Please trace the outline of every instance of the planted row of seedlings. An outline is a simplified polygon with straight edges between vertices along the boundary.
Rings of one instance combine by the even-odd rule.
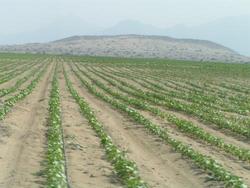
[[[227,96],[225,91],[221,97],[221,94],[215,94],[218,92],[214,91],[209,92],[206,86],[200,86],[190,81],[185,81],[185,79],[177,81],[172,81],[171,78],[159,79],[159,75],[156,77],[150,74],[146,74],[142,72],[138,72],[138,69],[134,70],[127,68],[126,71],[115,68],[110,69],[110,67],[104,66],[100,66],[102,71],[102,72],[111,73],[114,75],[128,79],[133,80],[133,81],[148,87],[148,84],[152,86],[160,91],[166,92],[166,88],[170,88],[176,92],[174,93],[166,93],[173,95],[182,99],[189,100],[197,100],[198,103],[206,101],[207,102],[215,103],[216,107],[219,108],[223,107],[225,111],[230,111],[244,115],[249,112],[249,111],[246,105],[246,100],[240,96],[240,98]],[[163,88],[162,85],[166,85],[167,86]],[[187,87],[186,83],[191,86]],[[240,106],[237,103],[242,103]],[[183,84],[179,84],[180,81]],[[199,100],[200,97],[203,100]],[[155,83],[160,83],[160,85]],[[139,81],[143,80],[143,82]],[[234,101],[238,101],[236,104],[236,102]],[[154,80],[154,82],[151,81]],[[199,88],[199,90],[196,89]],[[241,95],[244,96],[246,95]]]
[[[191,91],[184,91],[180,88],[179,87],[177,92],[169,91],[166,93],[167,89],[158,84],[159,82],[155,83],[155,82],[151,83],[148,81],[148,75],[144,77],[145,82],[140,82],[142,75],[138,75],[137,73],[132,74],[134,75],[124,76],[127,74],[125,73],[116,74],[112,72],[112,75],[117,75],[118,77],[122,77],[128,79],[130,79],[137,83],[141,84],[143,87],[148,88],[153,90],[157,93],[161,93],[167,96],[168,96],[197,103],[204,106],[221,111],[225,114],[224,112],[231,112],[235,113],[239,116],[243,115],[245,116],[249,115],[250,111],[249,112],[250,106],[250,98],[245,95],[235,95],[237,96],[225,95],[221,96],[217,94],[214,94],[217,92],[211,92],[207,93],[207,87],[201,88],[204,90],[198,91],[194,88],[191,89]],[[227,117],[231,121],[235,121],[236,117],[229,117],[231,116]],[[147,83],[147,81],[152,86],[150,88]],[[167,79],[167,83],[171,80]],[[176,83],[174,84],[178,84],[178,82]],[[185,82],[185,80],[182,81]],[[241,122],[236,122],[239,123]]]
[[[221,99],[219,100],[217,96],[209,95],[205,95],[197,92],[193,92],[173,91],[168,91],[168,89],[164,87],[157,83],[155,83],[146,79],[141,79],[139,82],[136,78],[132,80],[139,84],[141,85],[141,86],[150,90],[153,92],[177,99],[179,99],[192,103],[194,103],[208,107],[218,111],[224,110],[222,111],[233,112],[238,113],[244,115],[247,113],[247,110],[245,109],[234,108],[234,107],[229,104],[231,103],[226,103]]]
[[[14,62],[16,63],[11,63],[9,66],[2,69],[1,72],[0,78],[4,77],[21,69],[29,64],[31,65],[32,64],[36,64],[33,62],[26,62],[22,64],[19,63],[21,62]]]
[[[62,125],[61,117],[60,104],[60,95],[57,77],[58,66],[56,66],[53,76],[52,87],[50,95],[49,104],[49,116],[48,121],[47,144],[47,158],[46,162],[47,166],[46,171],[47,183],[47,187],[50,188],[69,188],[66,173],[64,147],[63,134],[61,125]]]
[[[129,160],[125,153],[118,148],[113,142],[110,136],[105,131],[103,126],[97,119],[94,112],[89,105],[83,98],[78,95],[77,91],[73,88],[72,84],[69,79],[65,70],[64,71],[64,75],[66,82],[68,88],[72,96],[78,104],[83,115],[88,120],[89,124],[94,130],[100,139],[101,143],[105,150],[108,160],[110,161],[114,168],[115,172],[121,181],[126,187],[131,188],[144,188],[148,187],[146,183],[142,180],[139,174],[138,169],[136,165],[133,161]]]
[[[233,124],[237,124],[244,127],[248,126],[248,127],[250,126],[249,121],[250,123],[250,118],[247,116],[243,116],[234,114],[232,115],[227,115],[225,118],[228,120]],[[244,105],[244,107],[239,105],[237,107],[231,105],[229,106],[231,107],[227,106],[227,109],[230,108],[230,110],[223,109],[223,111],[239,112],[240,111],[246,113],[249,111],[250,107],[250,105]],[[89,71],[93,73],[97,73],[101,74],[105,76],[105,78],[111,78],[116,81],[120,83],[124,82],[110,74],[106,73],[108,72],[98,71],[98,70],[94,68],[90,69],[91,68],[85,68]],[[212,105],[208,105],[200,103],[197,101],[198,104],[201,105],[208,107],[211,109],[216,109],[210,106]],[[158,91],[154,91],[154,93],[162,93],[163,95],[165,94],[160,91],[160,90]],[[201,96],[200,98],[198,94],[197,96],[201,99],[206,99],[202,97]],[[172,95],[171,93],[171,95],[164,95],[166,96],[174,97]],[[137,90],[136,86],[132,88],[135,90]],[[184,96],[186,95],[185,92],[181,94]],[[125,76],[123,76],[124,78],[128,79],[130,79]],[[219,103],[216,105],[221,105],[221,103]],[[211,99],[214,98],[213,96]],[[147,87],[146,85],[145,87]],[[164,90],[163,88],[162,90]],[[221,101],[220,99],[219,101]],[[133,80],[134,82],[134,79]]]
[[[107,66],[104,70],[102,67],[102,71],[99,71],[93,67],[91,68],[95,71],[101,72],[105,74],[110,74],[118,76],[116,77],[121,77],[127,79],[129,79],[134,82],[146,88],[152,89],[158,92],[163,93],[167,95],[173,96],[173,97],[182,99],[193,102],[194,99],[188,96],[191,94],[195,94],[198,92],[191,91],[193,92],[188,92],[185,90],[180,86],[176,86],[176,83],[172,84],[166,84],[171,81],[169,80],[168,79],[166,83],[161,83],[164,81],[155,78],[150,75],[145,75],[142,73],[136,73],[136,71],[134,71],[130,74],[129,74],[126,72],[114,69],[107,71]],[[209,99],[212,97],[210,96],[209,95],[207,99],[206,97],[208,96],[202,98],[208,102],[212,102],[215,100]],[[166,87],[160,86],[163,85],[167,85]],[[169,87],[172,90],[168,91]],[[161,84],[161,85],[158,84],[156,84],[156,82]],[[154,82],[151,81],[154,80]]]
[[[4,119],[4,118],[6,115],[12,108],[17,102],[23,99],[28,95],[31,93],[47,70],[48,65],[46,65],[46,67],[42,69],[39,73],[31,82],[25,89],[23,89],[17,94],[12,97],[9,98],[5,100],[0,109],[0,120]]]
[[[25,72],[35,65],[35,63],[30,63],[32,64],[28,64],[24,66],[23,66],[20,68],[16,70],[14,70],[7,74],[3,77],[0,79],[0,84],[4,83],[11,80],[12,79]]]
[[[162,92],[162,94],[169,95],[170,97],[174,97],[187,100],[191,102],[198,103],[199,105],[203,105],[218,111],[223,111],[236,113],[240,115],[248,115],[249,111],[249,107],[245,101],[239,105],[239,103],[234,104],[236,103],[234,101],[226,100],[224,99],[227,97],[221,98],[219,98],[218,95],[215,95],[210,93],[209,95],[199,92],[194,92],[190,94],[186,93],[182,93],[172,92],[170,93]],[[164,88],[160,86],[161,85],[155,83],[151,83],[151,86],[154,86],[148,89],[150,89],[156,91],[154,92],[164,91]]]
[[[44,65],[40,65],[40,66],[31,71],[31,72],[23,77],[17,81],[16,81],[15,85],[12,85],[14,86],[8,88],[0,89],[0,98],[14,92],[23,84],[28,80],[37,74],[39,71]]]
[[[193,71],[191,67],[188,67],[189,70],[185,72],[185,74],[184,75],[182,71],[184,67],[181,65],[180,67],[176,66],[175,65],[171,68],[170,64],[150,64],[146,64],[146,68],[141,69],[142,74],[145,70],[146,72],[150,71],[150,75],[160,75],[161,79],[162,78],[176,77],[177,75],[184,80],[190,79],[195,80],[194,78],[201,76],[201,73],[198,71]],[[233,91],[244,93],[244,92],[249,93],[249,87],[246,87],[246,84],[242,85],[240,81],[238,80],[232,79],[228,79],[225,74],[225,78],[222,80],[211,80],[207,82],[206,83],[207,86],[209,84],[214,86],[228,89],[230,92]],[[136,66],[136,62],[135,65],[126,66],[129,68],[133,68],[132,67],[137,69],[137,72],[141,67],[137,65]],[[226,68],[225,66],[222,70],[220,67],[220,76],[223,75],[223,72],[226,73]],[[199,66],[200,70],[204,70],[204,68],[208,68],[206,66],[202,67],[203,66]],[[244,67],[246,68],[244,72],[245,74],[250,69],[246,69],[249,67]],[[209,71],[214,72],[214,70],[212,69],[206,71],[209,75]],[[237,69],[241,72],[242,72],[243,67],[239,68],[241,69]],[[235,70],[236,68],[237,67],[232,68]],[[197,70],[198,66],[195,69]],[[196,77],[195,73],[196,74],[198,75]],[[124,65],[121,66],[124,67]]]
[[[1,72],[0,77],[1,79],[4,75],[5,76],[11,71],[15,70],[16,68],[20,68],[20,62],[14,62],[16,63],[5,64],[5,66],[2,66],[0,69],[0,74]],[[24,64],[26,63],[22,64],[22,65],[26,65]]]
[[[184,87],[183,85],[179,85],[177,90],[175,92],[171,91],[166,93],[167,89],[158,84],[159,82],[163,85],[167,83],[162,81],[157,80],[153,83],[147,79],[151,77],[150,76],[136,73],[137,72],[133,71],[133,74],[129,74],[129,75],[123,72],[118,73],[120,74],[115,73],[115,75],[129,79],[133,80],[134,82],[138,83],[144,87],[146,87],[155,90],[156,92],[160,92],[164,91],[163,93],[167,95],[169,95],[173,97],[183,99],[189,101],[194,102],[215,108],[220,110],[237,113],[243,115],[247,115],[249,112],[249,107],[250,106],[246,105],[246,100],[242,100],[243,99],[242,97],[238,98],[237,98],[236,102],[240,100],[240,105],[233,100],[232,101],[230,95],[223,95],[223,97],[219,97],[221,96],[215,93],[217,92],[211,92],[207,93],[207,87],[199,87],[202,89],[198,92],[195,87],[192,87],[188,92],[182,89],[181,86]],[[171,80],[167,79],[166,79],[168,83]],[[178,85],[176,82],[173,84]],[[141,83],[140,80],[144,80]],[[170,87],[169,85],[166,87]],[[237,97],[233,97],[234,99]],[[182,81],[185,82],[185,80]],[[229,93],[224,93],[227,94]]]
[[[85,80],[73,69],[71,69],[84,86],[89,90],[89,92],[106,102],[110,104],[115,108],[122,111],[128,115],[132,119],[136,122],[144,126],[148,131],[162,139],[165,142],[173,147],[173,149],[192,160],[198,167],[202,169],[209,174],[211,174],[214,179],[218,181],[223,181],[227,187],[231,187],[246,188],[247,186],[241,179],[240,177],[236,176],[231,172],[224,169],[223,166],[210,157],[203,155],[196,151],[191,147],[186,145],[179,141],[175,139],[170,137],[166,130],[157,125],[153,123],[142,115],[137,111],[127,105],[107,96],[102,93],[97,91],[95,87],[92,86],[89,82]]]
[[[250,150],[241,148],[231,144],[226,144],[222,139],[215,136],[207,132],[198,126],[194,124],[190,121],[184,120],[172,114],[164,112],[157,108],[153,107],[144,101],[141,100],[137,98],[132,98],[119,92],[116,92],[106,85],[90,76],[87,72],[81,70],[82,73],[96,85],[103,90],[114,97],[125,102],[130,105],[138,109],[146,110],[150,112],[154,115],[158,116],[163,119],[173,124],[181,131],[185,134],[194,138],[202,140],[209,144],[213,145],[225,151],[226,152],[231,154],[242,160],[250,162]],[[105,76],[100,75],[96,73],[97,76],[106,81],[110,84],[116,87],[122,91],[128,91],[121,85],[119,85],[115,82],[109,79]]]
[[[250,97],[242,93],[234,93],[223,89],[219,87],[214,87],[214,85],[212,84],[204,83],[203,87],[202,85],[201,87],[201,91],[198,92],[201,93],[205,93],[209,96],[215,96],[215,99],[220,99],[221,103],[227,104],[225,105],[230,104],[229,109],[230,111],[243,115],[249,115],[250,103],[248,102]],[[187,81],[183,80],[183,83],[185,83],[193,86],[193,88],[198,87],[200,86],[190,81]],[[234,107],[235,109],[235,110],[233,109]]]
[[[13,68],[15,68],[19,66],[23,65],[27,63],[30,63],[30,61],[28,61],[22,62],[20,65],[20,61],[12,61],[14,62],[10,61],[11,62],[7,61],[4,61],[6,62],[2,62],[0,69],[0,70],[4,72],[0,72],[3,73],[13,70]]]
[[[177,99],[181,99],[188,102],[197,103],[201,105],[205,105],[215,109],[222,109],[222,105],[216,104],[212,104],[217,100],[213,100],[216,98],[211,98],[211,96],[197,95],[197,93],[191,92],[191,93],[183,91],[177,90],[172,90],[174,89],[169,90],[170,86],[166,87],[168,88],[161,86],[163,85],[157,84],[160,82],[156,83],[151,81],[153,80],[148,80],[149,75],[146,79],[142,75],[139,77],[138,73],[132,75],[130,74],[124,74],[120,73],[119,75],[126,79],[129,79],[145,88],[157,93],[162,94],[166,96],[172,97]],[[97,71],[93,66],[94,72],[98,72],[100,73],[102,71]],[[232,108],[234,112],[236,108]]]
[[[217,111],[217,112],[212,109],[208,108],[208,107],[196,104],[186,104],[182,102],[176,100],[160,94],[159,93],[144,91],[134,86],[127,82],[119,80],[121,84],[136,92],[131,92],[131,94],[153,104],[162,106],[168,109],[173,109],[175,110],[184,112],[188,114],[194,115],[202,120],[206,122],[215,124],[216,125],[220,128],[227,129],[235,133],[239,134],[248,138],[250,137],[250,130],[248,127],[244,126],[238,124],[233,121],[229,121],[223,114]]]
[[[250,92],[249,88],[243,88],[242,86],[236,85],[231,85],[233,84],[228,85],[227,83],[223,82],[224,83],[215,84],[226,89],[242,93],[249,94],[250,94]]]
[[[198,103],[199,104],[208,106],[214,109],[237,113],[243,115],[247,115],[249,112],[249,105],[246,104],[246,100],[240,100],[241,102],[236,103],[235,100],[231,100],[230,101],[231,97],[227,98],[226,96],[221,97],[217,95],[216,96],[214,92],[207,94],[206,95],[207,89],[207,87],[201,88],[202,90],[201,91],[197,91],[197,89],[193,87],[191,91],[190,92],[186,92],[186,91],[180,88],[181,86],[184,87],[183,85],[180,85],[178,89],[177,91],[167,91],[167,89],[158,84],[157,83],[163,83],[156,79],[156,83],[148,80],[148,75],[143,76],[143,74],[139,74],[134,71],[133,74],[129,74],[122,72],[112,72],[112,75],[116,75],[123,78],[130,79],[144,87],[152,90],[158,93],[159,92],[165,95],[172,97],[178,98],[192,102]],[[236,99],[236,101],[239,101],[242,97]],[[169,84],[167,87],[171,87]],[[227,99],[226,101],[225,103],[225,99]],[[166,81],[169,82],[169,80]],[[144,82],[139,82],[142,81]]]
[[[238,124],[239,126],[243,126],[244,127],[248,126],[249,129],[249,118],[247,116],[243,116],[234,114],[232,115],[225,115],[227,116],[223,117],[225,119],[226,118],[230,123],[235,125]],[[243,111],[247,113],[249,111],[250,107],[249,105],[249,107],[245,106],[242,108],[242,106],[238,105],[237,109],[235,106],[232,106],[229,108],[236,109],[236,111],[240,110],[242,113]],[[202,105],[210,108],[210,111],[215,111],[217,110],[213,110],[216,108],[212,108],[212,107],[208,105],[202,104]],[[226,111],[229,111],[227,110],[223,109]],[[221,115],[222,116],[223,116],[222,112]],[[156,90],[155,93],[157,93]],[[185,95],[185,93],[182,94]],[[230,110],[233,111],[235,110]],[[158,93],[160,93],[159,91]],[[199,105],[201,105],[200,103]]]
[[[227,129],[235,133],[239,134],[248,138],[250,137],[250,130],[243,125],[239,124],[239,122],[235,122],[234,120],[227,117],[225,115],[223,112],[219,111],[209,107],[209,106],[197,104],[186,104],[184,103],[167,96],[159,94],[155,92],[150,92],[152,93],[147,93],[148,96],[152,98],[158,99],[159,101],[163,101],[162,105],[168,108],[180,111],[193,115],[197,117],[201,120],[206,122],[215,124],[216,125],[220,128]]]
[[[138,71],[138,69],[133,70],[135,69],[132,67],[128,67],[126,72],[122,71],[121,73],[120,69],[115,67],[116,68],[110,69],[110,68],[106,66],[105,68],[105,72],[111,73],[119,77],[129,77],[127,76],[137,79],[143,78],[145,79],[150,78],[150,80],[154,80],[155,82],[160,83],[166,86],[175,90],[185,92],[190,91],[194,92],[192,91],[198,92],[197,88],[193,87],[188,87],[185,85],[180,84],[180,82],[183,83],[182,79],[177,81],[176,78],[173,80],[172,76],[169,75],[169,76],[164,73],[165,78],[161,75],[157,74],[157,77],[156,75],[152,75],[152,71],[148,72],[145,73],[143,68],[143,71]],[[127,75],[127,73],[128,72],[131,74]],[[136,78],[134,77],[137,76]],[[109,71],[106,71],[107,70]]]
[[[7,67],[10,67],[14,64],[16,63],[17,65],[17,62],[12,63],[14,62],[7,62],[2,60],[4,59],[1,59],[0,62],[0,71],[4,71],[5,70],[9,68]]]

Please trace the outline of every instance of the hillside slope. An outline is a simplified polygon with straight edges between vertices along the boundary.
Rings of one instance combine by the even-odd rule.
[[[168,37],[135,35],[119,35],[115,36],[75,36],[51,42],[47,43],[37,43],[20,45],[0,46],[0,52],[23,52],[42,53],[65,54],[83,55],[100,56],[130,57],[157,58],[164,58],[185,60],[206,61],[240,62],[250,62],[249,58],[242,56],[228,48],[218,44],[209,41],[188,39],[177,39]]]

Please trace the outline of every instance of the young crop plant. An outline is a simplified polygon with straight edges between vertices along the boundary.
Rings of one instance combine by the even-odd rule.
[[[134,92],[130,92],[132,95],[140,98],[154,104],[162,106],[169,109],[173,109],[178,111],[182,111],[188,114],[194,115],[206,122],[214,123],[216,125],[221,129],[227,129],[233,132],[246,137],[246,138],[250,138],[250,129],[247,128],[243,126],[233,122],[232,120],[226,119],[224,115],[219,111],[216,111],[206,106],[199,104],[186,104],[184,103],[162,94],[150,91],[144,91],[124,81],[121,81],[121,84],[127,87],[131,90],[136,91]],[[77,68],[79,69],[78,65]]]
[[[5,89],[0,89],[0,98],[9,94],[16,91],[19,87],[29,79],[39,72],[39,71],[43,65],[41,66],[40,66],[37,68],[33,70],[27,75],[17,81],[16,81],[15,85],[9,88]]]
[[[81,77],[72,67],[71,71],[72,70],[76,76],[81,82],[89,91],[89,92],[93,94],[104,101],[110,104],[115,108],[125,113],[132,119],[136,122],[144,126],[148,131],[162,139],[166,143],[172,146],[173,149],[192,160],[198,167],[202,169],[209,174],[211,174],[215,180],[224,182],[226,187],[247,188],[247,185],[242,181],[240,177],[236,176],[231,172],[224,169],[223,166],[210,157],[202,154],[196,151],[191,147],[171,137],[166,130],[157,125],[153,123],[142,115],[137,111],[127,105],[107,96],[102,93],[97,91],[95,87],[94,87],[87,81],[81,78]]]
[[[22,73],[27,72],[25,71],[29,70],[29,68],[34,66],[36,64],[34,63],[30,63],[18,69],[12,71],[7,74],[2,78],[0,78],[0,84],[4,83],[14,78]]]
[[[162,117],[160,118],[165,119],[169,122],[174,124],[181,131],[185,134],[189,135],[198,139],[200,139],[221,149],[237,157],[241,160],[247,161],[250,162],[250,150],[240,148],[235,146],[231,144],[227,144],[221,139],[211,134],[204,131],[203,129],[189,121],[185,120],[179,118],[174,115],[164,112],[157,108],[153,107],[144,101],[141,100],[137,98],[132,98],[115,91],[110,88],[96,79],[92,78],[87,72],[80,70],[83,74],[100,88],[108,93],[114,97],[123,101],[130,105],[133,105],[135,108],[140,109],[146,110],[157,116]],[[125,89],[122,85],[118,85],[112,81],[105,77],[97,74],[101,78],[105,80],[112,85],[114,85],[121,90],[125,92],[131,92]]]
[[[105,150],[107,156],[110,161],[114,167],[116,173],[119,178],[124,185],[129,188],[147,188],[148,186],[141,178],[138,171],[136,164],[132,161],[127,158],[126,154],[119,149],[113,142],[111,138],[105,131],[103,126],[97,119],[94,112],[88,104],[83,98],[78,95],[77,91],[73,88],[72,84],[69,79],[65,70],[64,71],[64,76],[69,90],[72,96],[78,104],[80,108],[81,112],[87,119],[89,123],[89,124],[94,130],[100,139],[101,143]]]
[[[48,63],[45,68],[41,70],[38,74],[25,89],[23,89],[17,94],[16,95],[5,100],[0,110],[0,120],[4,119],[4,118],[6,115],[12,108],[17,102],[23,99],[28,95],[31,93],[38,83],[43,75],[44,75],[47,69],[48,65]]]
[[[58,84],[57,75],[57,65],[53,76],[52,86],[49,103],[49,117],[48,122],[47,145],[47,166],[46,171],[47,183],[47,187],[52,188],[68,188],[68,187],[65,164],[64,146],[63,137],[61,123],[60,100],[59,88]]]
[[[152,77],[149,75],[145,75],[134,72],[130,74],[127,74],[123,72],[117,72],[118,70],[110,72],[112,75],[108,74],[107,73],[106,69],[102,70],[101,74],[104,74],[108,77],[112,77],[113,79],[120,80],[113,76],[115,75],[127,79],[131,80],[134,82],[151,91],[171,97],[182,99],[205,106],[218,110],[233,112],[243,115],[248,115],[250,106],[246,103],[243,96],[241,94],[239,97],[231,96],[226,98],[225,96],[221,97],[213,93],[206,94],[207,87],[202,88],[202,86],[199,91],[195,90],[197,89],[196,85],[188,92],[182,89],[187,87],[183,86],[178,86],[176,89],[176,82],[173,82],[174,86],[168,84],[168,85],[164,82],[158,80],[156,83],[148,79]],[[167,85],[167,87],[174,88],[174,90],[169,90],[157,83],[160,83],[163,85]],[[101,72],[93,68],[95,72]],[[171,82],[169,79],[167,82]],[[188,84],[193,84],[192,82]],[[185,82],[185,80],[182,81]]]

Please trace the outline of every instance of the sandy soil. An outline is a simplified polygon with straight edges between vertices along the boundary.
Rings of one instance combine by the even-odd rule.
[[[236,175],[242,177],[245,182],[250,185],[249,172],[250,167],[248,163],[246,161],[245,163],[240,161],[235,158],[234,158],[222,151],[218,149],[206,144],[188,137],[181,133],[176,129],[174,128],[175,126],[167,124],[163,125],[163,121],[158,118],[157,118],[152,115],[149,114],[151,113],[141,111],[141,113],[150,119],[154,122],[162,126],[162,127],[166,127],[167,126],[170,130],[170,134],[175,138],[178,140],[182,141],[182,142],[192,146],[194,149],[206,155],[211,156],[217,161],[221,164],[223,164],[225,168],[229,171],[231,171]],[[249,143],[245,143],[236,139],[229,137],[222,133],[217,130],[212,129],[201,123],[199,121],[192,117],[183,115],[176,112],[168,111],[169,112],[174,114],[181,118],[186,120],[191,121],[197,125],[202,127],[204,130],[225,140],[226,143],[233,144],[241,147],[246,149],[249,148]],[[96,76],[93,78],[97,79],[95,78],[101,79]]]
[[[205,131],[211,134],[223,139],[225,142],[226,143],[231,144],[247,149],[249,148],[249,141],[244,138],[245,137],[240,138],[239,135],[233,134],[230,131],[219,129],[214,125],[210,124],[208,125],[201,122],[198,118],[184,114],[184,113],[168,110],[167,110],[161,106],[153,106],[157,108],[158,108],[164,112],[169,113],[175,115],[181,119],[183,119],[191,122],[200,127]],[[128,96],[128,94],[111,85],[107,82],[96,75],[95,75],[92,73],[88,72],[93,78],[98,80],[103,83],[109,87],[111,87],[114,91],[118,91],[118,92]],[[138,86],[132,83],[134,86],[138,87]],[[81,69],[86,69],[83,67],[81,67]],[[175,131],[179,132],[176,130],[175,130]]]
[[[28,80],[27,80],[16,89],[16,91],[10,93],[4,96],[0,97],[0,100],[4,101],[18,94],[21,90],[25,89],[38,74],[38,72],[41,71],[44,67],[45,66],[41,67],[40,66],[39,71],[38,71],[37,71],[35,75],[31,76],[28,77]],[[22,75],[21,78],[19,74],[15,79],[8,81],[10,82],[6,82],[5,89],[7,89],[15,85],[16,81],[17,81],[30,73],[32,71],[27,71],[24,73],[20,75]]]
[[[63,125],[66,152],[68,177],[70,186],[76,188],[91,188],[102,187],[104,188],[121,187],[121,186],[113,173],[113,169],[111,165],[105,158],[105,152],[100,145],[100,141],[90,126],[89,126],[87,121],[80,112],[78,104],[74,100],[71,96],[66,87],[67,87],[61,72],[60,77],[60,92],[61,96],[62,116],[62,127]]]
[[[22,78],[26,75],[28,74],[33,70],[39,67],[40,66],[42,65],[40,64],[36,64],[38,65],[35,65],[31,67],[29,68],[31,69],[28,69],[21,74],[20,74],[13,79],[10,80],[4,83],[0,84],[0,90],[2,89],[6,89],[10,87],[14,86],[17,81]]]
[[[78,93],[88,102],[95,112],[97,117],[113,140],[114,143],[127,153],[128,158],[137,164],[141,176],[152,188],[184,188],[223,187],[223,183],[219,183],[208,179],[208,175],[198,168],[188,159],[175,152],[170,146],[163,142],[156,136],[151,135],[144,127],[135,123],[125,114],[92,95],[88,91],[80,82],[70,69],[69,65],[65,63],[65,67],[69,77]],[[44,163],[46,158],[47,143],[46,139],[48,111],[48,101],[50,96],[51,83],[54,67],[56,62],[62,63],[63,60],[54,58],[48,68],[47,71],[33,92],[23,100],[17,103],[4,120],[0,121],[0,188],[24,188],[29,187],[34,188],[45,187],[46,179],[43,175],[45,167]],[[109,188],[123,187],[119,181],[110,162],[106,159],[105,152],[101,146],[100,141],[93,129],[89,126],[87,121],[81,113],[78,105],[72,97],[67,88],[63,75],[61,66],[59,76],[59,82],[61,101],[61,112],[65,149],[67,175],[70,187],[75,188],[94,188],[98,187]],[[152,121],[162,127],[168,127],[170,136],[190,146],[201,153],[210,156],[224,166],[224,168],[236,175],[241,177],[250,187],[250,164],[247,162],[243,162],[219,149],[182,133],[173,125],[168,122],[145,111],[140,110],[139,112]],[[218,130],[214,125],[208,125],[200,121],[196,118],[183,113],[165,109],[160,106],[153,106],[167,112],[174,114],[180,118],[190,121],[201,127],[206,131],[222,139],[227,143],[242,147],[248,149],[250,144],[248,140],[232,135],[225,131]],[[10,87],[20,78],[32,71],[30,69],[7,82],[0,85],[0,89]],[[103,82],[116,91],[122,92],[108,83],[81,65],[81,69],[87,70],[93,78]],[[108,70],[108,74],[112,74],[113,68],[98,66],[94,69],[89,65],[90,70]],[[138,82],[121,78],[136,86],[145,90],[145,88]],[[26,87],[32,78],[31,78],[18,89]],[[39,62],[32,69],[39,66],[45,62]],[[8,94],[7,98],[18,92],[18,91]],[[83,78],[89,81],[82,73]],[[120,71],[126,71],[125,67]]]
[[[247,162],[243,162],[239,160],[235,157],[233,157],[225,152],[224,152],[217,148],[210,146],[210,145],[198,140],[190,138],[191,137],[186,136],[175,129],[171,128],[168,123],[165,122],[151,115],[147,112],[144,112],[140,111],[144,116],[148,118],[153,122],[162,127],[167,127],[171,136],[176,139],[187,145],[189,145],[195,150],[214,159],[219,163],[223,165],[224,168],[236,175],[242,178],[246,184],[247,183],[250,187],[250,175],[249,177],[250,171],[250,164]]]
[[[70,79],[72,80],[78,91],[89,103],[92,108],[96,111],[98,119],[102,122],[113,139],[119,146],[128,152],[128,157],[136,162],[140,171],[142,178],[152,187],[209,187],[210,183],[205,181],[206,177],[191,165],[187,161],[183,160],[179,154],[173,152],[171,148],[163,143],[158,139],[149,135],[140,125],[136,125],[128,120],[128,118],[110,107],[105,103],[97,99],[87,92],[85,88],[81,87],[79,81],[71,73]]]
[[[191,122],[198,126],[207,132],[213,135],[219,137],[217,138],[221,138],[226,142],[224,143],[232,144],[238,146],[242,148],[249,149],[250,141],[244,137],[243,136],[241,137],[237,134],[235,134],[230,131],[226,130],[218,129],[216,125],[210,124],[206,124],[202,122],[197,118],[195,117],[189,116],[183,113],[164,109],[163,108],[158,106],[161,110],[171,114],[173,114],[180,118]]]
[[[248,140],[242,136],[241,138],[238,134],[235,134],[228,130],[224,129],[218,129],[217,126],[210,123],[211,124],[204,124],[202,121],[195,117],[185,114],[185,113],[168,110],[160,106],[154,106],[161,109],[162,110],[175,115],[180,118],[183,119],[190,121],[204,129],[205,131],[217,136],[217,137],[221,138],[227,142],[225,143],[231,143],[229,144],[237,145],[241,147],[246,149],[249,148],[249,140]],[[129,95],[126,93],[124,93],[124,92],[109,84],[96,75],[95,75],[92,73],[90,73],[93,78],[96,79],[97,79],[110,87],[114,90],[120,92],[125,95]],[[136,83],[127,79],[124,80],[127,82],[131,82],[129,83],[139,88],[141,87],[136,84]],[[179,99],[175,99],[185,103],[189,103],[189,102]],[[144,90],[144,91],[147,90],[146,88],[142,87],[140,88]]]
[[[0,164],[1,168],[0,175],[0,187],[7,188],[34,187],[43,187],[44,179],[41,175],[43,168],[42,163],[44,159],[44,155],[46,148],[46,142],[45,138],[46,130],[46,125],[47,109],[52,70],[52,66],[51,64],[40,82],[31,94],[25,98],[22,102],[18,103],[14,108],[1,123],[1,127],[3,126],[7,130],[7,134],[1,132],[0,152]]]
[[[29,72],[30,69],[25,70],[22,74],[20,74],[18,75],[6,82],[0,84],[0,89],[3,89],[11,85],[14,85],[16,81],[20,78],[22,78],[22,76],[28,72]],[[21,69],[25,66],[26,66],[26,64],[24,65],[18,65],[14,68],[17,70]],[[5,75],[9,74],[6,72],[6,74],[2,72],[0,73]],[[8,71],[10,72],[14,70],[13,68],[12,70]],[[35,67],[35,66],[36,65],[32,66]]]

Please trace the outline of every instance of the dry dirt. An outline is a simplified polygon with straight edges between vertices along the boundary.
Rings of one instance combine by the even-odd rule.
[[[87,92],[87,90],[81,86],[80,82],[75,77],[69,76],[74,85],[82,96],[88,101],[90,105],[96,112],[97,117],[101,121],[112,138],[118,145],[126,151],[128,151],[128,157],[134,161],[135,161],[139,168],[140,173],[143,179],[152,187],[174,187],[178,188],[185,187],[210,187],[209,183],[205,182],[206,177],[202,175],[197,174],[198,172],[189,165],[187,161],[183,161],[180,155],[173,152],[170,147],[162,143],[156,138],[151,136],[140,126],[129,121],[127,117],[113,109]]]
[[[1,168],[0,175],[0,187],[7,188],[34,187],[39,187],[43,186],[45,179],[40,175],[43,169],[42,162],[43,162],[46,149],[46,119],[48,113],[47,110],[50,88],[51,77],[53,68],[52,63],[40,82],[28,98],[25,98],[22,102],[18,103],[14,109],[7,116],[1,123],[7,127],[7,133],[0,144],[0,164]]]
[[[59,72],[58,76],[61,102],[60,100],[62,125],[66,163],[67,180],[71,188],[115,188],[124,187],[115,173],[112,164],[107,160],[105,151],[100,144],[100,140],[85,118],[80,112],[79,106],[72,97],[66,85],[62,68],[62,62],[57,60],[51,62],[47,70],[36,87],[33,92],[21,101],[16,103],[14,107],[0,123],[0,188],[35,188],[46,187],[46,178],[44,175],[47,146],[46,136],[47,130],[48,106],[51,88],[52,76],[57,62],[59,62]],[[209,179],[209,174],[197,168],[193,162],[174,151],[171,147],[156,136],[151,135],[143,126],[135,123],[125,114],[99,99],[90,93],[88,91],[74,74],[67,63],[63,64],[74,87],[82,98],[83,97],[94,111],[97,118],[113,141],[121,150],[126,152],[128,159],[134,161],[138,167],[141,178],[153,188],[207,188],[212,187],[214,188],[223,187],[223,183],[219,183]],[[250,167],[248,162],[241,161],[219,149],[189,135],[183,133],[178,130],[176,126],[147,112],[142,110],[137,110],[142,114],[156,124],[164,128],[168,127],[169,135],[185,144],[190,146],[200,153],[210,156],[222,165],[225,169],[241,177],[250,186]],[[223,139],[227,143],[247,149],[249,148],[249,141],[245,141],[234,135],[228,135],[227,132],[219,131],[212,125],[208,125],[189,115],[172,110],[165,109],[160,106],[153,106],[165,112],[173,114],[182,119],[188,120],[211,134]],[[16,81],[32,70],[28,70],[22,74],[0,86],[0,88],[7,88],[12,86]],[[93,73],[90,73],[93,78],[98,80],[109,86],[113,89],[127,95],[109,84]],[[146,90],[143,86],[131,80],[130,83],[137,87]],[[21,89],[25,88],[33,78],[31,78],[19,88]],[[89,82],[89,79],[83,74],[80,75]],[[108,96],[103,90],[97,87],[97,91],[101,91]],[[19,90],[8,95],[12,96],[19,92]],[[107,72],[111,74],[112,67]],[[98,67],[97,70],[108,70],[102,69]],[[80,66],[84,70],[89,70]]]
[[[105,158],[105,152],[100,145],[100,141],[86,120],[79,111],[79,106],[75,102],[68,90],[62,73],[60,75],[60,91],[61,97],[62,119],[62,124],[64,132],[65,148],[67,163],[67,172],[70,186],[74,188],[94,188],[99,187],[108,188],[121,187],[117,179],[113,173],[113,169],[111,165]]]

